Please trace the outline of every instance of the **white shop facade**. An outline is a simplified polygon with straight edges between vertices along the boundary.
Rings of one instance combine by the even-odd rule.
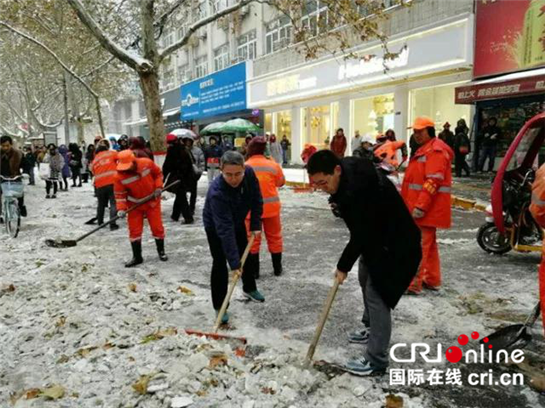
[[[361,135],[368,134],[374,137],[390,128],[396,132],[398,140],[407,140],[410,135],[407,127],[416,116],[425,115],[435,120],[439,132],[443,123],[448,121],[454,130],[457,119],[464,118],[470,125],[473,107],[454,104],[455,87],[470,81],[473,56],[473,15],[465,15],[443,23],[439,26],[422,27],[417,31],[390,38],[388,42],[389,51],[398,53],[397,58],[384,63],[382,48],[378,43],[353,50],[358,55],[375,55],[370,60],[354,59],[346,60],[340,56],[320,59],[248,80],[248,107],[265,110],[265,130],[276,134],[279,139],[285,134],[292,142],[291,162],[300,163],[300,154],[305,144],[311,144],[320,149],[326,147],[325,141],[333,136],[337,128],[343,128],[350,148],[350,141],[357,130]],[[384,64],[390,68],[385,72]]]

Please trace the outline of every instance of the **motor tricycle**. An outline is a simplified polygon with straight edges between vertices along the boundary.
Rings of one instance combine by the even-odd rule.
[[[545,113],[541,113],[528,120],[514,139],[501,163],[493,182],[491,194],[491,203],[486,209],[486,222],[479,229],[477,236],[477,241],[480,247],[487,252],[495,254],[504,254],[512,250],[523,252],[541,251],[543,236],[543,231],[533,218],[529,210],[532,195],[531,188],[538,166],[538,155],[545,139]]]

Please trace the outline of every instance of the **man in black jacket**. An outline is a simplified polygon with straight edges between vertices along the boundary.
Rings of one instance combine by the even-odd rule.
[[[331,194],[331,201],[335,203],[350,232],[350,239],[343,251],[335,272],[336,277],[341,285],[359,257],[359,278],[363,293],[365,309],[362,321],[367,328],[359,333],[359,343],[368,344],[367,349],[363,357],[347,363],[346,370],[357,375],[368,375],[384,372],[389,363],[387,351],[391,334],[391,320],[390,309],[394,308],[416,274],[421,258],[420,232],[401,197],[392,183],[383,175],[377,172],[371,161],[362,158],[350,157],[341,160],[328,150],[322,150],[313,155],[309,161],[307,168],[311,182],[319,189]],[[354,333],[348,339],[353,341]]]

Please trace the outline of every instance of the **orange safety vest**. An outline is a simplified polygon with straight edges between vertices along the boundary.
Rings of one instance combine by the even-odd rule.
[[[414,221],[420,226],[443,228],[451,228],[451,185],[452,181],[451,168],[453,153],[449,146],[438,138],[433,138],[425,144],[421,146],[410,161],[404,175],[401,194],[411,214],[414,208],[418,208],[425,212],[425,216]]]
[[[112,149],[107,151],[103,151],[97,154],[94,159],[91,165],[91,169],[94,175],[94,184],[96,188],[98,188],[114,184],[114,178],[117,173],[116,167],[118,159],[118,153]]]
[[[393,166],[397,168],[399,165],[397,158],[397,150],[401,148],[406,144],[402,141],[387,141],[379,147],[374,151],[375,156],[385,161]]]
[[[542,165],[536,173],[535,181],[532,186],[532,198],[530,207],[530,211],[536,222],[543,228],[545,227],[545,165]],[[545,240],[543,244],[545,245]],[[545,253],[545,246],[544,251]]]
[[[273,160],[269,159],[262,155],[253,155],[246,161],[246,165],[252,167],[258,179],[263,200],[263,213],[262,218],[267,218],[274,217],[280,214],[281,206],[277,188],[283,186],[285,183],[285,178],[281,166]]]
[[[117,210],[125,211],[129,208],[129,203],[138,204],[151,195],[158,189],[162,189],[163,185],[163,177],[161,169],[151,160],[146,158],[136,158],[137,167],[134,172],[118,172],[114,177],[114,190]],[[156,199],[151,201],[152,203],[160,200],[160,196]]]

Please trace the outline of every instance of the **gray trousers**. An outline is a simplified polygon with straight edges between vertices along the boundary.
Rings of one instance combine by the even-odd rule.
[[[370,329],[369,338],[367,348],[364,353],[364,357],[374,365],[379,368],[385,368],[389,365],[388,348],[390,342],[392,326],[391,321],[391,312],[389,307],[384,301],[374,286],[368,269],[363,262],[363,257],[359,258],[359,269],[358,276],[360,285],[362,290],[364,305],[364,311],[362,319],[362,323]]]

